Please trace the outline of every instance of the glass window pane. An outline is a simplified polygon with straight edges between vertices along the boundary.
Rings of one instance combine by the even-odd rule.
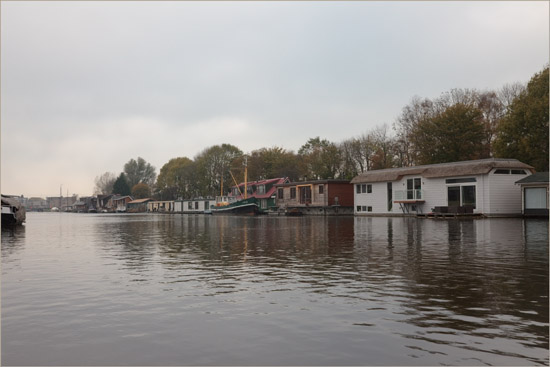
[[[462,186],[462,204],[463,206],[467,205],[471,206],[476,207],[476,197],[475,186]]]
[[[452,187],[448,187],[448,206],[460,206],[460,187],[458,186],[450,186]]]
[[[547,205],[546,188],[525,188],[525,209],[546,209]]]

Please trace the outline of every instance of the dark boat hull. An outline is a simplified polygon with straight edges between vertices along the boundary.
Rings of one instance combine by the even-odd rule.
[[[238,201],[225,206],[215,207],[211,208],[211,214],[214,215],[256,215],[260,214],[256,198],[251,198]]]

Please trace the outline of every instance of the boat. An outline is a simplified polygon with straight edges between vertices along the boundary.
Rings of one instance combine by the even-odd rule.
[[[1,223],[2,227],[12,227],[16,226],[21,225],[25,222],[26,218],[26,212],[25,207],[20,204],[17,200],[12,197],[4,195],[1,195]]]
[[[232,174],[231,175],[235,184],[228,195],[223,196],[223,184],[221,191],[221,196],[216,197],[216,205],[211,207],[211,214],[216,215],[223,214],[252,215],[267,214],[269,210],[275,207],[276,184],[288,183],[289,179],[285,177],[268,179],[250,182],[247,181],[247,168],[245,159],[245,182],[238,184]]]
[[[211,208],[211,214],[215,215],[224,214],[247,215],[256,215],[260,214],[260,212],[257,199],[253,197],[248,199],[237,200],[227,204],[223,205],[215,206]]]

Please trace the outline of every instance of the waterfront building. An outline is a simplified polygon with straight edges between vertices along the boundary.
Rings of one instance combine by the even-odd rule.
[[[174,212],[174,201],[172,200],[158,201],[154,201],[151,199],[147,199],[146,206],[146,211],[151,212]],[[135,200],[136,203],[139,200]]]
[[[533,167],[514,159],[487,159],[387,169],[368,171],[356,176],[351,182],[354,186],[354,214],[359,215],[412,215],[434,213],[443,214],[480,214],[490,216],[505,216],[522,215],[522,199],[520,186],[515,184],[518,179],[531,175],[534,171]]]
[[[549,216],[549,172],[538,172],[516,181],[516,184],[520,185],[522,193],[522,213],[526,216]]]
[[[123,196],[119,195],[115,195],[111,198],[112,202],[112,206],[115,210],[117,212],[126,212],[127,208],[127,203],[131,202],[133,199],[132,197],[127,195]]]
[[[209,213],[212,205],[215,205],[215,198],[211,197],[200,197],[192,199],[176,200],[174,203],[174,211],[180,213],[198,214],[203,213]]]
[[[294,215],[336,215],[353,214],[354,197],[353,188],[349,180],[341,180],[329,179],[325,180],[305,181],[280,184],[275,185],[277,191],[276,200],[276,204],[279,214]]]
[[[142,213],[147,211],[148,209],[148,203],[152,201],[152,199],[148,198],[144,198],[142,199],[137,199],[127,202],[126,207],[126,211],[129,213]]]

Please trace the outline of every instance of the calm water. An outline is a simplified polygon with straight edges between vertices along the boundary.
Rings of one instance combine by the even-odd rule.
[[[2,365],[448,365],[529,365],[549,363],[548,255],[548,220],[497,219],[450,221],[404,218],[332,218],[238,217],[28,213],[26,228],[2,233]]]

